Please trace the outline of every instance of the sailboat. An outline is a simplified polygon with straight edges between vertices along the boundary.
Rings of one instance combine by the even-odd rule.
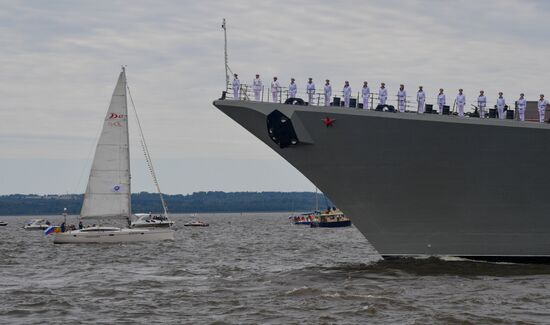
[[[101,134],[98,141],[80,214],[80,219],[95,219],[104,221],[126,220],[130,222],[132,213],[131,204],[131,187],[129,140],[126,74],[124,66],[119,75],[104,122]],[[167,240],[174,240],[174,231],[170,228],[148,229],[138,229],[122,228],[111,226],[94,226],[79,229],[52,233],[54,243],[110,243]],[[143,148],[157,188],[158,186],[146,147]],[[143,135],[141,144],[144,145]],[[166,209],[161,195],[163,206]]]

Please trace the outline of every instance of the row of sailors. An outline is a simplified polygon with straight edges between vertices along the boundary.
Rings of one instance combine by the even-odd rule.
[[[463,117],[466,103],[466,97],[460,88],[454,102],[458,111],[458,116]],[[399,112],[405,112],[407,94],[402,83],[397,93],[398,105]],[[487,99],[482,89],[477,99],[480,118],[484,118],[486,113]],[[420,85],[417,93],[418,113],[425,113],[426,95],[423,89]],[[523,93],[521,93],[519,99],[516,101],[520,120],[524,122],[527,102]],[[499,118],[504,120],[505,114],[506,102],[501,91],[498,96],[496,106]],[[313,105],[316,88],[312,78],[308,78],[306,86],[306,92],[308,96],[308,103]],[[363,108],[368,110],[371,93],[367,80],[363,85],[361,93],[363,101]],[[273,102],[278,102],[278,96],[282,88],[279,83],[277,77],[273,77],[270,89],[272,94],[272,98]],[[259,101],[263,84],[258,73],[252,83],[255,100]],[[548,102],[542,93],[538,102],[539,121],[544,123],[545,112]],[[324,95],[324,105],[329,107],[332,94],[332,87],[329,80],[327,79],[323,89]],[[379,105],[386,105],[388,97],[388,92],[385,83],[381,83],[378,93]],[[352,91],[348,81],[346,81],[342,90],[344,99],[344,106],[349,107]],[[437,98],[437,104],[441,115],[446,102],[446,96],[444,93],[444,89],[440,89]],[[236,73],[232,85],[234,98],[239,98],[240,82]],[[288,94],[290,98],[295,98],[297,93],[297,86],[293,77],[288,87]]]

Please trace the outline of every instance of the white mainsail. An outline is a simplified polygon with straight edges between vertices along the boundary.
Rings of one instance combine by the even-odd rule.
[[[81,211],[81,218],[124,217],[130,217],[131,213],[129,143],[128,117],[126,87],[126,77],[124,67],[119,76],[103,126],[96,149]]]

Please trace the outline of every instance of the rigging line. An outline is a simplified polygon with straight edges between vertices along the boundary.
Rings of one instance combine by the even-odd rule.
[[[150,155],[145,140],[141,125],[133,99],[128,84],[126,86],[128,93],[132,106],[137,123],[140,135],[140,141],[145,158],[152,177],[158,193],[160,197],[161,203],[164,211],[164,215],[168,217],[167,207],[162,193],[160,189],[159,183],[155,173]]]

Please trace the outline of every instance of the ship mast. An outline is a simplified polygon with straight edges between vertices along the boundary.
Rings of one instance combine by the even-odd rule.
[[[222,27],[224,31],[224,48],[225,68],[226,88],[226,93],[229,89],[229,71],[228,60],[227,41],[227,37],[226,22],[225,18],[223,18]]]

